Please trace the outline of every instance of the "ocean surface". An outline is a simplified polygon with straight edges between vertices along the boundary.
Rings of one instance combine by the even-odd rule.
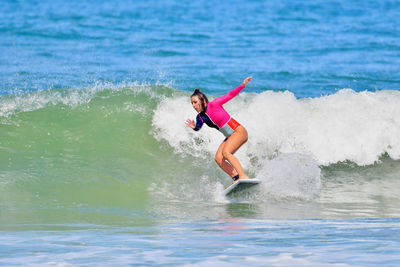
[[[0,5],[0,266],[167,266],[400,266],[400,76],[400,2],[388,0],[376,1],[281,1],[172,1],[121,1],[21,1],[3,0]],[[200,88],[212,99],[238,86],[249,75],[254,80],[224,108],[249,131],[249,140],[236,154],[249,176],[262,180],[262,184],[255,190],[234,198],[224,198],[221,191],[232,182],[214,163],[215,150],[224,138],[217,130],[204,127],[197,133],[185,126],[185,120],[197,116],[188,99],[195,88]]]

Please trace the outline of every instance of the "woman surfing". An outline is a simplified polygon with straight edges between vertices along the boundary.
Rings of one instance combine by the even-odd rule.
[[[202,93],[199,89],[195,89],[194,93],[191,96],[191,102],[193,107],[198,113],[195,121],[187,118],[186,125],[196,131],[200,130],[200,129],[205,122],[210,127],[215,128],[221,132],[226,137],[219,147],[215,156],[215,160],[222,170],[228,174],[235,182],[240,179],[250,179],[244,172],[240,163],[234,154],[248,139],[248,135],[247,130],[229,115],[222,106],[241,92],[252,79],[252,77],[247,77],[240,86],[232,90],[227,94],[217,98],[209,102],[205,94]]]

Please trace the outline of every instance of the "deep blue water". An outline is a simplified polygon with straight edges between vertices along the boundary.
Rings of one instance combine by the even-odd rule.
[[[399,265],[400,171],[400,19],[400,1],[375,1],[280,1],[173,1],[76,1],[21,1],[3,0],[0,5],[0,266],[49,265],[103,266],[108,265],[183,265],[218,266],[244,265],[261,266],[328,266],[337,264],[354,266]],[[231,200],[221,199],[222,188],[230,183],[212,160],[220,135],[203,129],[195,136],[184,127],[184,119],[194,114],[187,96],[197,86],[212,96],[220,95],[237,86],[250,74],[254,80],[227,107],[249,130],[249,142],[237,153],[251,176],[260,175],[266,187],[249,198]]]
[[[205,1],[99,1],[2,1],[0,24],[0,66],[1,92],[8,94],[20,90],[26,91],[54,88],[85,88],[99,81],[172,82],[176,88],[187,90],[199,87],[212,93],[240,83],[245,76],[254,75],[251,91],[274,90],[288,90],[300,97],[317,96],[334,93],[336,89],[351,88],[357,91],[387,89],[399,89],[400,66],[400,23],[397,17],[400,11],[399,1],[236,1],[213,3]]]

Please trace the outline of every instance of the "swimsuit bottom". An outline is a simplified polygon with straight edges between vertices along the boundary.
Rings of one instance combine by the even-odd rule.
[[[238,126],[240,126],[240,124],[235,120],[231,117],[227,123],[224,126],[219,129],[219,131],[223,133],[226,138],[230,137]]]

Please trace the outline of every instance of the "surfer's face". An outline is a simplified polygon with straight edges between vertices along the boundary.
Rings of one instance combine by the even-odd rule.
[[[192,96],[191,98],[191,102],[194,109],[198,112],[204,111],[203,110],[200,100],[198,96]]]

